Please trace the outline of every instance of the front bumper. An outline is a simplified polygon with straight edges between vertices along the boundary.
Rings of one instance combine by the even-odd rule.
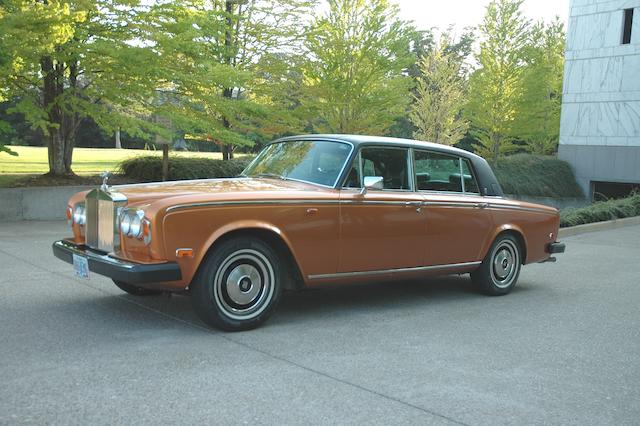
[[[54,241],[52,248],[54,255],[58,258],[68,263],[73,264],[73,254],[87,258],[90,271],[110,278],[130,284],[136,284],[162,282],[182,280],[181,271],[178,264],[170,262],[157,264],[142,264],[130,262],[112,257],[99,251],[94,250],[84,245],[78,245],[65,240]]]
[[[565,243],[555,242],[553,243],[549,243],[546,248],[547,253],[554,254],[560,253],[564,253],[565,251]]]

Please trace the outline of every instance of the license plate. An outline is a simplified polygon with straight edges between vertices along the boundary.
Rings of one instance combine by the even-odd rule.
[[[73,264],[75,275],[79,277],[89,279],[89,269],[88,262],[87,258],[73,253]]]

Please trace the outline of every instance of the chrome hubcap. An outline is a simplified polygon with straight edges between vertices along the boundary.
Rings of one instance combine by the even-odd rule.
[[[494,265],[494,269],[496,274],[498,278],[503,279],[508,276],[513,266],[513,257],[511,253],[506,249],[502,249],[495,255]]]
[[[511,285],[519,269],[520,263],[518,247],[510,240],[504,240],[498,245],[494,251],[492,266],[492,274],[495,285],[500,288],[504,288]]]
[[[259,272],[257,268],[250,264],[240,264],[233,269],[228,275],[226,282],[226,291],[231,301],[239,305],[246,305],[252,302],[259,294],[262,287],[262,280]]]
[[[260,314],[267,306],[273,295],[274,288],[273,283],[275,278],[273,269],[268,259],[260,252],[250,249],[243,249],[233,253],[223,261],[214,278],[214,296],[217,303],[225,315],[233,319],[244,320],[250,319]]]

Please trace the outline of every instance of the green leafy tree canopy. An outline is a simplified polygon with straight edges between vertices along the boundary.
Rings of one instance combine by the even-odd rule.
[[[398,7],[385,0],[328,0],[329,10],[327,14],[314,20],[308,33],[305,44],[310,58],[303,66],[304,73],[302,107],[314,130],[326,132],[383,134],[393,123],[395,118],[405,113],[408,102],[411,80],[406,74],[407,69],[416,61],[410,50],[410,42],[413,31],[412,27],[397,18]]]

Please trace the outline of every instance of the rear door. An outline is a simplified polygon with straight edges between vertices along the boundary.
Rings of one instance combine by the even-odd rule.
[[[454,264],[472,262],[480,260],[480,252],[485,242],[490,236],[493,223],[490,211],[486,207],[486,202],[479,192],[476,176],[468,159],[453,155],[425,150],[414,150],[417,191],[424,196],[427,225],[426,229],[425,266]]]

